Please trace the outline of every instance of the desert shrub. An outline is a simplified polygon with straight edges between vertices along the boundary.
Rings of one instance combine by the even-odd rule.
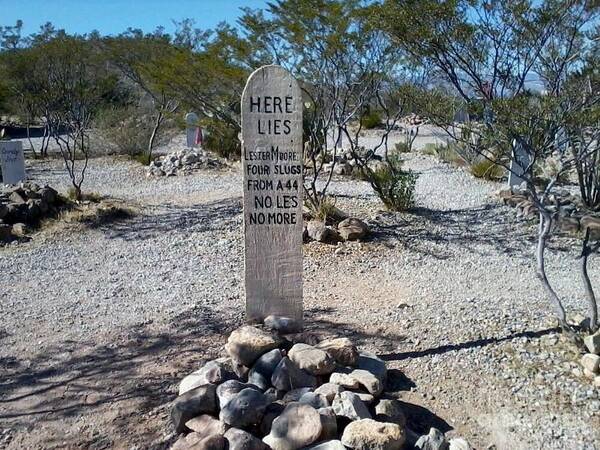
[[[148,143],[152,132],[152,119],[139,112],[138,108],[130,107],[126,108],[109,108],[102,111],[96,121],[96,125],[108,141],[116,150],[118,154],[126,155],[134,158],[144,154],[147,150]]]
[[[321,200],[317,207],[311,204],[313,203],[307,203],[309,214],[312,218],[320,220],[326,222],[329,220],[336,220],[340,214],[339,209],[335,205],[335,200],[332,196],[327,196]]]
[[[481,159],[478,161],[473,163],[469,166],[469,170],[471,174],[477,178],[481,178],[486,180],[495,181],[499,180],[503,178],[505,174],[504,168],[493,161],[489,159]]]
[[[465,159],[462,155],[462,152],[458,145],[453,143],[445,144],[439,143],[435,144],[431,143],[427,143],[422,150],[422,153],[428,155],[433,156],[443,161],[460,166],[464,166],[466,162]]]
[[[94,203],[98,203],[104,198],[101,194],[93,192],[88,193],[81,193],[79,197],[79,201],[88,201]],[[78,200],[78,195],[76,190],[74,187],[70,187],[67,191],[67,198],[72,201]]]
[[[379,165],[375,170],[366,170],[365,172],[368,176],[371,185],[380,199],[388,209],[395,211],[401,211],[406,210],[414,206],[415,201],[414,196],[415,187],[418,176],[410,170],[403,170],[402,165],[403,162],[398,155],[394,154],[388,158],[388,164]]]
[[[372,129],[376,128],[381,125],[382,122],[380,114],[376,111],[371,111],[361,117],[361,124],[363,128],[368,129]]]
[[[410,153],[412,149],[410,144],[409,146],[409,143],[400,141],[402,142],[397,142],[394,147],[395,152],[398,153]]]
[[[205,136],[204,147],[220,156],[221,157],[234,160],[239,160],[241,157],[241,148],[238,136],[239,130],[221,121],[209,119],[203,123],[205,130]]]

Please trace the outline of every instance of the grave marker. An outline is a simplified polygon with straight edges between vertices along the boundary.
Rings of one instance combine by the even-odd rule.
[[[510,187],[521,185],[526,180],[522,178],[531,163],[530,155],[524,150],[522,146],[517,140],[513,140],[512,147],[512,156],[508,181]]]
[[[302,217],[303,167],[302,126],[302,93],[296,81],[283,67],[272,65],[262,67],[250,75],[242,96],[241,114],[242,122],[242,149],[244,196],[245,274],[246,308],[248,320],[254,322],[260,321],[271,314],[290,317],[300,322],[302,318],[302,245],[303,223]]]
[[[193,112],[189,112],[185,117],[186,125],[186,144],[188,148],[196,148],[198,142],[199,126],[198,124],[199,118],[197,114]]]
[[[21,141],[0,141],[0,165],[2,173],[3,184],[17,184],[26,178],[24,155]]]

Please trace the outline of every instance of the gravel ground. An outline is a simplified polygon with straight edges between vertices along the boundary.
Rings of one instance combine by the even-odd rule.
[[[165,448],[173,436],[169,427],[167,402],[175,396],[177,380],[195,368],[201,359],[216,356],[229,331],[243,322],[241,179],[237,166],[218,172],[203,171],[189,176],[149,179],[138,164],[107,157],[92,160],[85,189],[133,203],[141,213],[132,219],[82,229],[56,228],[40,232],[31,242],[0,249],[0,368],[0,448]],[[312,243],[305,246],[305,305],[309,332],[345,334],[382,356],[393,369],[391,381],[409,411],[409,424],[420,432],[432,425],[468,439],[477,448],[518,449],[600,449],[600,399],[589,380],[572,375],[577,354],[556,331],[549,307],[534,276],[532,255],[534,230],[491,197],[500,185],[476,180],[463,171],[418,154],[408,154],[407,166],[419,173],[416,208],[407,214],[385,213],[366,183],[336,178],[330,191],[338,196],[338,206],[370,221],[375,233],[368,242],[331,246]],[[554,241],[549,260],[549,275],[573,312],[583,305],[572,240],[563,237]],[[65,190],[69,187],[59,161],[33,162],[33,178]],[[591,259],[590,277],[600,279],[599,260]]]

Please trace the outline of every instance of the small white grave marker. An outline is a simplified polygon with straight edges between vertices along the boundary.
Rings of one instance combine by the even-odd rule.
[[[509,186],[520,186],[525,180],[523,176],[528,169],[531,163],[530,155],[523,149],[522,145],[515,140],[513,140],[512,147],[512,156],[508,181]]]
[[[303,231],[302,208],[302,180],[303,162],[302,129],[302,93],[295,79],[282,67],[272,65],[262,67],[250,75],[242,96],[241,112],[242,122],[242,149],[244,197],[245,272],[246,309],[248,321],[260,321],[271,314],[293,318],[301,323],[302,317],[302,237]]]
[[[24,155],[21,141],[0,141],[0,165],[2,173],[3,184],[17,184],[26,178]]]
[[[196,148],[198,143],[199,127],[198,123],[199,119],[198,115],[194,112],[190,112],[185,116],[186,126],[186,144],[188,148]]]

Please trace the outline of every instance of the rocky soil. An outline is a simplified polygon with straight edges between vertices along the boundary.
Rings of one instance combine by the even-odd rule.
[[[177,437],[169,419],[169,403],[176,398],[178,381],[210,359],[222,356],[227,335],[243,323],[241,176],[238,169],[202,170],[186,176],[147,178],[145,169],[136,163],[108,157],[92,160],[84,188],[135,205],[140,212],[135,218],[71,230],[68,226],[43,229],[31,241],[0,248],[0,448],[166,449]],[[519,218],[493,196],[501,185],[474,179],[463,171],[418,154],[408,154],[407,166],[418,172],[417,207],[409,213],[386,213],[366,183],[339,178],[331,186],[339,208],[365,220],[373,232],[368,240],[326,245],[314,241],[305,245],[304,272],[307,333],[350,337],[360,348],[377,354],[388,366],[389,387],[402,402],[409,427],[424,435],[433,426],[451,436],[462,436],[478,449],[596,449],[600,440],[600,400],[598,388],[578,371],[580,354],[557,332],[550,308],[533,273],[534,225]],[[547,271],[571,310],[581,314],[585,305],[577,268],[578,242],[567,236],[552,241]],[[65,192],[69,185],[59,161],[35,162],[27,168],[36,182]],[[600,280],[600,259],[590,259],[590,279]]]

